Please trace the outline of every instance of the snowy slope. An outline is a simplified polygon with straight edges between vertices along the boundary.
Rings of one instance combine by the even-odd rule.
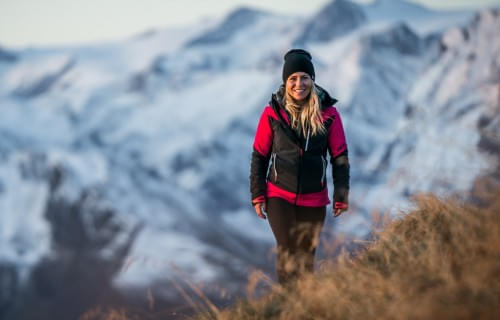
[[[350,147],[353,188],[352,196],[364,204],[355,211],[387,210],[397,212],[407,207],[408,203],[403,200],[420,191],[431,191],[444,195],[452,191],[467,191],[475,178],[487,169],[495,166],[496,160],[481,152],[478,147],[481,137],[478,126],[481,117],[491,114],[498,102],[498,68],[495,61],[498,54],[499,41],[488,41],[498,26],[498,14],[494,11],[478,16],[468,26],[450,28],[441,36],[422,37],[403,24],[397,24],[376,33],[362,31],[336,43],[312,46],[311,50],[325,62],[324,76],[329,77],[329,85],[343,93],[342,105]],[[347,224],[357,231],[366,230],[366,217],[361,218],[357,215],[349,218]],[[344,60],[328,64],[328,52],[334,52],[334,57],[344,56]],[[345,74],[346,78],[336,77],[338,73]]]
[[[239,35],[217,48],[187,49],[161,47],[158,40],[133,39],[108,46],[26,52],[23,58],[1,75],[2,87],[2,108],[6,116],[1,118],[3,168],[1,180],[6,191],[1,194],[2,211],[8,213],[1,217],[10,223],[2,223],[2,260],[30,266],[50,251],[50,226],[44,218],[44,204],[52,197],[62,198],[71,203],[79,200],[81,192],[89,190],[99,195],[97,207],[112,207],[128,230],[137,223],[145,225],[133,248],[138,252],[130,255],[166,261],[173,258],[182,266],[192,265],[203,266],[203,252],[215,251],[202,233],[214,235],[227,223],[220,217],[206,216],[220,206],[207,194],[198,194],[198,200],[192,196],[212,184],[214,164],[190,164],[191,158],[200,159],[212,152],[211,147],[236,116],[249,112],[265,103],[264,93],[274,87],[269,69],[278,65],[276,48],[261,53],[252,60],[234,54],[235,50],[252,54],[245,47],[246,38],[261,34],[263,30],[277,30],[260,39],[262,46],[279,38],[286,44],[286,33],[293,33],[292,18],[273,18],[259,20],[246,35]],[[28,211],[34,230],[25,237],[26,247],[19,250],[13,244],[26,227],[15,204],[37,198]],[[47,181],[54,167],[62,167],[64,174],[60,185],[50,195]],[[27,183],[16,168],[24,165],[37,167],[40,172]],[[213,278],[213,267],[194,268],[191,274],[197,279]],[[124,276],[134,279],[149,279],[148,272],[141,267],[136,271],[132,265]],[[230,84],[246,82],[250,84],[229,89]],[[247,229],[245,234],[235,237],[252,237],[256,234]],[[271,235],[266,232],[263,240],[270,243]],[[241,209],[241,199],[247,196],[241,193],[237,202]],[[231,235],[230,231],[224,234],[218,242]],[[149,245],[154,238],[159,247]],[[227,228],[234,223],[229,219]],[[238,215],[245,221],[249,217]],[[214,226],[214,219],[221,221]],[[213,76],[215,70],[221,74]]]
[[[353,2],[346,0],[337,0],[329,3],[316,14],[310,18],[308,20],[304,27],[303,31],[294,42],[295,46],[303,46],[309,42],[320,42],[331,41],[332,39],[340,37],[358,28],[364,24],[367,19],[362,7]]]
[[[360,7],[368,20],[341,36],[319,39],[303,30],[312,19],[284,16],[243,8],[207,25],[155,31],[114,43],[64,48],[38,48],[17,52],[0,50],[0,264],[14,266],[18,279],[29,281],[30,271],[47,257],[58,258],[85,248],[94,258],[125,264],[113,277],[117,286],[143,286],[172,273],[172,262],[187,272],[196,281],[220,281],[237,291],[252,267],[272,271],[268,252],[274,240],[266,221],[256,219],[249,206],[248,181],[250,154],[254,131],[260,113],[279,84],[283,54],[300,37],[315,59],[318,83],[340,100],[339,109],[346,127],[352,170],[351,212],[334,221],[328,218],[328,228],[362,237],[369,232],[371,210],[395,210],[408,206],[408,196],[424,190],[445,194],[470,189],[473,180],[496,161],[477,149],[481,138],[477,123],[486,116],[495,119],[499,81],[499,42],[495,34],[500,22],[498,11],[485,11],[463,26],[465,13],[461,13],[458,26],[441,31],[444,25],[457,23],[457,14],[434,12],[408,3],[387,0]],[[424,20],[435,26],[434,32],[417,30],[412,26]],[[400,19],[390,19],[394,10],[400,12]],[[246,22],[235,28],[239,18]]]
[[[406,23],[415,31],[423,35],[437,30],[441,31],[449,27],[466,24],[472,17],[474,13],[469,10],[464,10],[436,11],[428,9],[417,4],[409,2],[405,0],[376,0],[365,6],[365,12],[369,21],[373,24]],[[442,16],[446,16],[445,20]]]

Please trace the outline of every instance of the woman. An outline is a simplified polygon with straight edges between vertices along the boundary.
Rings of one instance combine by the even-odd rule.
[[[323,89],[314,83],[315,74],[311,56],[307,51],[300,49],[292,49],[284,55],[283,82],[277,93],[273,94],[270,102],[261,115],[254,140],[251,164],[250,185],[252,200],[256,213],[260,218],[266,219],[265,211],[278,246],[277,269],[278,281],[283,285],[294,279],[302,272],[312,272],[315,252],[326,213],[326,205],[330,203],[326,182],[327,150],[330,155],[334,188],[334,200],[333,213],[335,218],[348,209],[349,167],[346,142],[341,119],[334,105],[336,101]]]

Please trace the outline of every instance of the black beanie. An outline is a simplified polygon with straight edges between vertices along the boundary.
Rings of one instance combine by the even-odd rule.
[[[315,76],[314,67],[311,61],[312,57],[310,53],[302,49],[292,49],[285,54],[284,58],[285,62],[284,62],[282,78],[284,83],[286,83],[286,81],[290,75],[296,72],[304,72],[310,75],[314,81]]]

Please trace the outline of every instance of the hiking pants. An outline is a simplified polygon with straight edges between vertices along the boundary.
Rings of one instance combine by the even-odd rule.
[[[326,206],[316,207],[312,207],[296,206],[280,198],[269,198],[267,201],[267,215],[270,226],[277,242],[277,258],[276,267],[279,284],[285,284],[292,280],[297,278],[302,272],[313,272],[314,260],[315,251],[319,243],[320,232],[324,223],[326,212]]]

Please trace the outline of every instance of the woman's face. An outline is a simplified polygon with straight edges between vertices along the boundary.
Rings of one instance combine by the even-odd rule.
[[[303,101],[309,94],[311,92],[312,84],[313,83],[311,78],[308,73],[302,72],[295,72],[289,76],[286,82],[286,91],[292,98],[298,102]]]

